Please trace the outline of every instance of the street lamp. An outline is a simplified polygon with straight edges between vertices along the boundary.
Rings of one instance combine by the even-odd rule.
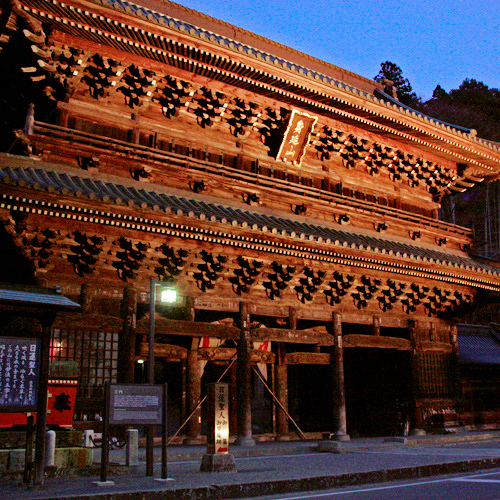
[[[177,300],[177,290],[173,288],[171,283],[161,282],[151,277],[150,284],[150,294],[149,317],[148,353],[148,361],[147,365],[148,371],[148,383],[154,384],[154,380],[155,362],[154,358],[155,342],[154,338],[155,334],[155,318],[156,292],[157,287],[161,287],[159,295],[160,301],[162,303],[175,303]]]
[[[175,303],[177,300],[177,293],[170,283],[161,282],[151,277],[150,284],[149,326],[148,345],[147,376],[148,384],[154,384],[155,360],[154,356],[155,346],[155,318],[156,290],[157,287],[162,287],[159,295],[161,303]],[[153,426],[147,426],[146,445],[146,476],[153,476],[153,472],[154,452],[153,448],[154,444],[154,430]],[[166,439],[165,435],[162,439]]]

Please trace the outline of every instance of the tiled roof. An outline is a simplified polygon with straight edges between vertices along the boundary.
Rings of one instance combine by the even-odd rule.
[[[31,306],[35,308],[42,307],[49,307],[57,309],[68,309],[66,308],[76,309],[80,308],[80,305],[61,294],[37,287],[16,287],[4,284],[0,284],[0,304]]]
[[[458,324],[458,339],[459,355],[460,361],[469,363],[492,364],[500,364],[500,340],[491,327],[484,325],[474,325]]]
[[[362,90],[309,68],[282,58],[265,51],[250,46],[233,39],[226,37],[184,21],[153,10],[135,3],[124,0],[98,0],[102,5],[125,11],[130,14],[145,18],[152,22],[165,25],[188,34],[206,39],[225,47],[268,62],[283,68],[336,87],[342,90],[359,95],[366,99],[374,100],[381,96],[383,101],[387,101],[403,110],[408,110],[420,118],[425,118],[436,124],[448,127],[462,133],[469,134],[470,130],[431,117],[408,107],[379,90],[373,94]]]
[[[32,168],[7,168],[0,168],[0,181],[46,190],[110,201],[120,204],[134,204],[142,208],[150,208],[211,221],[215,223],[228,223],[268,233],[330,243],[336,246],[355,248],[376,253],[405,258],[412,257],[427,262],[453,266],[463,269],[467,268],[496,275],[500,268],[462,256],[405,242],[400,242],[340,229],[332,225],[318,223],[313,224],[297,219],[266,213],[253,208],[245,208],[207,201],[189,193],[182,195],[136,188],[113,182],[95,180],[79,175]]]

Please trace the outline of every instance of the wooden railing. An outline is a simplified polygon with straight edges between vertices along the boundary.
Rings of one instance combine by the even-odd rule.
[[[329,201],[339,206],[378,215],[382,218],[393,218],[420,226],[450,233],[460,236],[470,237],[473,233],[471,229],[444,222],[434,218],[379,204],[361,200],[322,189],[297,183],[256,172],[251,172],[233,167],[164,150],[131,143],[115,139],[41,122],[35,122],[33,138],[42,137],[47,137],[72,143],[92,147],[96,154],[100,151],[109,154],[119,155],[129,159],[147,160],[178,165],[190,170],[204,172],[250,183],[266,186],[304,196]]]

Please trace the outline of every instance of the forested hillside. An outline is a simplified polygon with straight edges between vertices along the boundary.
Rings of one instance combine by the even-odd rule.
[[[447,92],[438,84],[434,90],[432,98],[424,102],[413,90],[410,82],[403,76],[402,71],[396,64],[387,61],[381,64],[381,69],[375,80],[381,82],[388,80],[392,81],[397,92],[398,98],[402,103],[428,115],[453,124],[476,130],[478,136],[496,142],[500,142],[500,89],[490,88],[485,84],[474,79],[465,79],[458,89],[453,89]]]

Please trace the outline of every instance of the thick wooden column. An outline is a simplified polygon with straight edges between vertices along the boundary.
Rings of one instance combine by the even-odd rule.
[[[199,337],[192,338],[191,347],[187,354],[186,366],[187,370],[186,377],[186,418],[193,413],[186,425],[186,436],[182,444],[201,444],[201,407],[197,407],[201,397],[201,375],[200,362],[198,356]],[[194,299],[191,297],[186,297],[186,319],[189,321],[195,321],[195,316]]]
[[[276,397],[288,412],[288,371],[285,359],[286,350],[284,343],[278,343],[275,370],[275,383]],[[290,439],[289,432],[289,425],[288,418],[285,412],[278,406],[276,409],[276,441],[286,441]],[[288,328],[295,330],[297,327],[297,310],[293,307],[289,307]]]
[[[420,368],[418,346],[418,323],[414,320],[409,320],[408,325],[411,343],[411,365],[412,397],[413,401],[412,403],[410,425],[411,427],[410,434],[415,435],[424,435],[422,413],[419,404],[419,398],[418,398],[420,383]]]
[[[453,389],[453,398],[460,398],[461,396],[460,364],[459,361],[458,338],[458,329],[455,323],[454,325],[450,325],[449,334],[449,341],[452,346],[452,352],[451,369],[453,380],[452,379]]]
[[[277,352],[275,368],[275,377],[276,397],[288,411],[288,387],[287,366],[285,362],[285,351],[283,343],[279,343]],[[288,418],[284,411],[278,406],[276,416],[277,431],[276,440],[279,441],[285,441],[290,440]]]
[[[78,301],[82,308],[82,314],[90,314],[92,310],[92,290],[88,284],[81,284],[80,294],[78,298]]]
[[[234,444],[244,446],[254,446],[255,442],[252,438],[252,428],[251,409],[252,393],[251,374],[250,351],[250,316],[248,310],[248,304],[244,302],[240,302],[240,315],[239,320],[240,332],[240,336],[237,347],[237,403],[238,425],[238,436]]]
[[[121,305],[121,317],[123,321],[123,325],[120,334],[119,341],[118,364],[119,368],[117,376],[118,382],[123,383],[134,383],[135,336],[137,301],[137,290],[131,287],[126,287],[123,292],[123,297]]]
[[[55,318],[53,315],[46,315],[40,319],[42,330],[40,338],[41,345],[40,360],[40,372],[38,384],[36,433],[34,473],[33,482],[36,485],[43,485],[44,481],[45,463],[46,431],[46,423],[48,404],[48,388],[50,349],[51,326]]]
[[[237,385],[238,387],[237,378],[237,365],[238,364],[234,363],[229,370],[229,416],[230,434],[237,434],[238,430],[238,406]]]
[[[333,376],[332,386],[333,390],[333,403],[334,439],[340,441],[348,441],[350,438],[347,432],[345,392],[342,337],[342,318],[340,313],[333,312],[333,329],[334,343],[332,352],[331,361]]]

